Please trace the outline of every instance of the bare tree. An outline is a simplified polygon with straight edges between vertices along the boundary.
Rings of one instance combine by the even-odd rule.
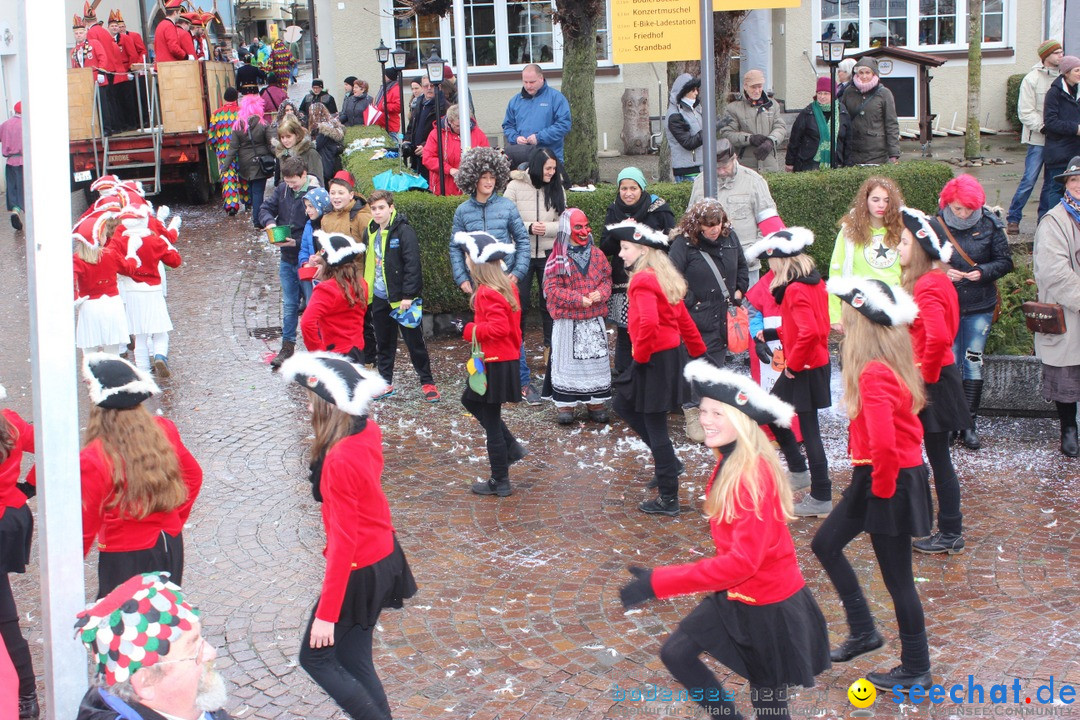
[[[565,167],[571,181],[583,184],[597,181],[599,177],[597,130],[595,101],[596,55],[596,20],[605,10],[604,0],[557,0],[554,21],[560,25],[564,42],[562,91],[570,104],[573,124],[564,144]]]
[[[968,5],[969,15],[969,24],[968,28],[969,40],[968,66],[967,105],[967,117],[964,152],[965,160],[973,160],[981,157],[980,142],[980,118],[981,60],[983,0],[970,0]]]

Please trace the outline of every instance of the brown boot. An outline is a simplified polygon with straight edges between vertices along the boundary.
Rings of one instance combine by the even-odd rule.
[[[295,341],[283,341],[282,346],[279,352],[271,361],[270,365],[273,371],[278,370],[284,362],[294,354],[295,350]]]
[[[1020,231],[1018,222],[1008,222],[1006,231],[1007,235],[1014,236],[1019,235]]]

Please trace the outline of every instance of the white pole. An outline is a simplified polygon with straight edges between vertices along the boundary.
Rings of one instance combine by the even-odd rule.
[[[454,52],[456,63],[456,72],[461,140],[461,152],[464,153],[471,148],[471,105],[469,93],[467,72],[468,66],[466,51],[464,8],[464,0],[453,0]]]
[[[70,196],[64,169],[69,167],[68,145],[56,139],[69,137],[66,92],[60,92],[61,106],[57,106],[57,90],[67,88],[65,4],[56,2],[19,3],[19,38],[23,94],[27,265],[37,473],[42,615],[48,718],[74,718],[87,685],[87,653],[74,636],[75,615],[85,607],[81,534],[81,494],[78,457],[79,447],[73,306],[71,293]]]
[[[704,197],[716,198],[718,189],[718,183],[716,175],[716,108],[715,99],[716,95],[714,41],[714,20],[711,0],[700,0],[701,84],[700,95],[702,102],[702,144],[703,157],[702,168]]]

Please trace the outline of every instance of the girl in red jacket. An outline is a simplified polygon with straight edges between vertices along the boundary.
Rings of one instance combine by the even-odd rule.
[[[478,342],[483,353],[487,380],[487,391],[479,395],[467,383],[461,401],[466,410],[476,418],[484,428],[491,473],[491,479],[474,483],[471,489],[476,494],[506,497],[513,493],[509,478],[509,466],[523,458],[527,453],[501,419],[501,405],[506,402],[518,402],[522,399],[519,365],[521,338],[520,316],[521,306],[516,284],[511,282],[503,266],[502,260],[515,252],[514,244],[501,242],[485,232],[458,233],[454,236],[454,243],[463,246],[466,252],[466,262],[473,281],[474,290],[471,302],[474,312],[474,321],[464,325],[463,339]]]
[[[84,351],[102,350],[118,355],[124,351],[129,340],[129,330],[125,306],[118,289],[118,273],[135,271],[137,261],[133,252],[129,258],[124,256],[126,249],[123,236],[112,242],[108,242],[119,223],[112,211],[94,212],[84,218],[73,234],[75,250],[73,259],[74,293],[77,309],[76,346]],[[80,227],[86,227],[87,233],[79,232]]]
[[[383,463],[381,429],[366,416],[371,400],[385,392],[388,386],[378,373],[365,370],[334,353],[297,353],[282,364],[280,374],[307,389],[315,438],[311,450],[311,478],[315,500],[320,501],[326,540],[324,552],[326,565],[321,592],[300,644],[299,664],[353,718],[391,718],[391,711],[372,659],[373,634],[382,608],[402,608],[403,600],[416,594],[416,583],[395,534],[388,503],[380,485]]]
[[[616,379],[613,409],[649,447],[653,457],[655,473],[649,487],[658,487],[658,497],[640,504],[639,509],[645,513],[677,516],[680,511],[678,496],[678,478],[684,466],[676,457],[668,431],[668,412],[680,412],[685,399],[682,373],[688,349],[693,358],[705,354],[707,348],[683,302],[687,289],[687,283],[665,254],[668,244],[668,236],[643,224],[629,221],[607,226],[609,237],[620,242],[619,256],[630,274],[628,290],[628,329],[632,347],[633,363]]]
[[[99,599],[135,574],[166,570],[174,581],[182,583],[184,566],[182,529],[202,485],[202,469],[181,440],[174,424],[163,417],[151,415],[141,403],[160,391],[150,376],[122,358],[104,353],[88,353],[83,360],[83,377],[89,385],[91,407],[80,458],[84,555],[88,554],[96,536],[100,553],[98,568]]]
[[[320,281],[315,287],[301,320],[301,330],[306,348],[310,351],[329,351],[347,356],[361,363],[364,346],[364,318],[367,308],[367,286],[363,278],[363,264],[361,259],[366,246],[343,234],[320,231],[314,233],[318,246],[322,253],[324,266],[317,276]]]
[[[786,366],[772,388],[772,393],[793,405],[798,416],[806,457],[802,457],[794,433],[787,427],[770,428],[780,445],[796,485],[801,485],[800,477],[809,468],[811,492],[793,507],[796,517],[826,517],[832,508],[830,477],[819,424],[818,410],[831,406],[830,380],[831,368],[828,346],[830,327],[828,320],[828,294],[812,258],[805,251],[813,242],[813,234],[805,228],[793,227],[773,232],[746,250],[748,261],[764,254],[774,275],[769,289],[780,307],[781,323],[778,332],[783,349]]]
[[[953,345],[959,326],[959,303],[957,291],[945,272],[953,249],[937,219],[929,218],[919,210],[903,207],[901,213],[905,227],[898,249],[902,268],[902,287],[914,296],[920,312],[910,329],[915,359],[926,387],[927,403],[919,416],[923,426],[926,452],[932,471],[938,502],[938,532],[929,537],[915,541],[913,546],[919,552],[956,554],[963,551],[965,543],[963,538],[960,487],[949,449],[950,435],[973,426],[963,389],[962,377],[953,355]]]
[[[685,376],[700,399],[700,417],[707,445],[719,459],[707,487],[704,507],[717,555],[686,564],[649,569],[630,567],[636,578],[620,590],[624,608],[649,600],[705,592],[710,593],[679,625],[661,648],[660,658],[671,673],[710,716],[740,717],[729,693],[699,657],[706,652],[749,681],[752,702],[758,717],[787,717],[787,685],[814,686],[814,677],[830,667],[826,622],[803,579],[787,524],[792,515],[792,495],[771,445],[759,425],[789,426],[794,409],[759,387],[749,379],[697,359],[686,366]]]
[[[854,470],[851,483],[812,541],[812,547],[842,600],[850,635],[832,654],[832,661],[839,664],[880,649],[884,645],[853,569],[842,550],[862,532],[868,533],[896,614],[901,644],[901,664],[887,672],[867,673],[866,679],[881,690],[933,684],[923,610],[913,579],[911,538],[929,535],[932,508],[927,469],[923,463],[921,447],[923,431],[918,415],[926,403],[923,382],[916,366],[907,325],[913,322],[919,310],[907,292],[874,279],[853,277],[830,279],[827,289],[843,301],[842,322],[846,331],[841,351],[845,400],[849,419],[849,451]]]
[[[23,573],[30,556],[33,528],[33,517],[26,500],[34,494],[32,486],[19,482],[23,454],[35,452],[34,429],[15,412],[6,408],[0,411],[0,636],[18,676],[19,718],[37,718],[39,714],[36,692],[36,680],[29,646],[20,629],[19,616],[7,573]],[[5,388],[0,385],[0,402],[8,397]]]

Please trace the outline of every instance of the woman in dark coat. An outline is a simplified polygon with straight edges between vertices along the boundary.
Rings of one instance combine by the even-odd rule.
[[[273,156],[270,146],[268,127],[263,121],[264,104],[260,95],[244,95],[241,99],[237,120],[234,126],[227,154],[221,167],[228,167],[235,160],[238,174],[249,182],[253,223],[257,229],[262,229],[257,220],[265,194],[266,180],[274,173],[265,171],[258,159],[261,156]]]
[[[846,145],[851,123],[846,109],[842,103],[833,101],[832,85],[829,77],[818,78],[815,99],[800,112],[792,127],[785,159],[785,170],[797,172],[830,168],[830,149],[828,138],[833,112],[838,111],[835,122],[835,135],[836,167],[844,166]]]
[[[372,100],[368,93],[369,87],[367,82],[361,79],[354,80],[352,93],[345,98],[338,118],[343,126],[365,125],[365,113]]]
[[[1045,143],[1043,152],[1044,170],[1044,183],[1039,205],[1039,220],[1049,210],[1059,203],[1063,195],[1063,184],[1055,178],[1064,172],[1071,158],[1080,154],[1080,136],[1077,131],[1080,126],[1080,95],[1077,90],[1080,83],[1080,58],[1066,54],[1059,63],[1059,77],[1053,81],[1045,96],[1043,114]]]

